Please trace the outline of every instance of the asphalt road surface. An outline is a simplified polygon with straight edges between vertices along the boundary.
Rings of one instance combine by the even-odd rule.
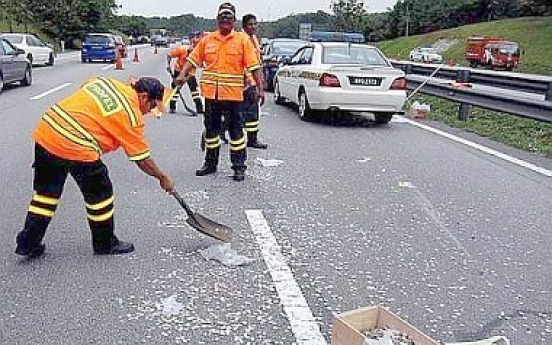
[[[138,64],[126,59],[121,72],[104,63],[81,64],[78,55],[65,55],[52,67],[35,68],[33,86],[8,88],[0,97],[2,132],[0,136],[3,200],[0,211],[3,222],[0,234],[0,344],[281,344],[314,345],[330,343],[333,315],[368,305],[382,304],[431,337],[446,342],[475,340],[504,334],[516,345],[552,344],[552,212],[552,160],[522,152],[426,121],[417,123],[399,116],[386,126],[336,119],[319,123],[302,122],[292,107],[277,106],[269,99],[262,109],[260,138],[269,145],[268,150],[249,150],[245,182],[232,181],[227,144],[223,146],[218,173],[201,178],[193,175],[204,159],[199,147],[202,118],[188,116],[180,104],[177,113],[147,120],[147,134],[156,162],[174,177],[178,189],[195,211],[234,228],[231,250],[253,262],[230,267],[206,258],[199,252],[220,244],[187,226],[181,206],[120,152],[104,156],[115,187],[116,233],[121,239],[135,242],[136,252],[119,256],[93,256],[83,199],[70,178],[55,217],[47,233],[45,256],[32,261],[14,255],[16,233],[21,230],[32,191],[33,129],[44,111],[54,102],[73,92],[88,76],[112,76],[125,80],[130,76],[154,75],[168,82],[165,67],[167,49],[140,48]]]

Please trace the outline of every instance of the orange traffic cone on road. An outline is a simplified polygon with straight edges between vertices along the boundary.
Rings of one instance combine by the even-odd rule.
[[[137,53],[137,48],[135,48],[133,60],[131,61],[135,62],[139,62],[138,51]]]
[[[116,57],[115,70],[123,70],[123,64],[121,56],[121,54],[117,53]]]

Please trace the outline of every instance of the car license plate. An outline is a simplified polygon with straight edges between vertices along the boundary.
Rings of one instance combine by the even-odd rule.
[[[349,77],[349,82],[351,85],[364,86],[380,86],[382,81],[382,78],[368,77]]]

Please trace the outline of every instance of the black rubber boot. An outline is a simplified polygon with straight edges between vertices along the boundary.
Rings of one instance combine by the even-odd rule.
[[[245,177],[245,169],[241,168],[239,168],[234,170],[234,174],[233,179],[236,181],[244,181]]]
[[[25,224],[25,229],[19,233],[16,238],[16,242],[17,244],[15,252],[20,255],[30,257],[36,257],[41,256],[45,249],[45,245],[41,243],[45,235],[46,229],[51,218],[37,217],[28,215]]]
[[[214,149],[207,149],[205,160],[204,164],[203,164],[202,168],[196,170],[196,176],[204,176],[215,173],[217,171],[217,167],[219,159],[219,147],[218,147]]]
[[[246,135],[248,135],[247,147],[249,147],[259,149],[267,149],[267,144],[261,143],[263,142],[258,141],[257,136],[258,136],[258,132],[250,132]]]
[[[217,170],[217,168],[218,167],[205,164],[200,168],[201,169],[196,170],[196,176],[204,176],[215,173]]]
[[[15,251],[15,253],[30,258],[35,258],[40,256],[44,253],[45,249],[45,244],[40,244],[34,248],[30,250],[25,250],[21,248],[18,246]]]
[[[107,240],[105,234],[98,234],[98,233],[94,235],[94,230],[93,232],[93,240],[94,254],[99,255],[110,255],[123,254],[133,252],[135,248],[133,244],[129,242],[120,241],[115,235],[111,234],[110,238]],[[108,231],[99,230],[102,232],[106,232]]]

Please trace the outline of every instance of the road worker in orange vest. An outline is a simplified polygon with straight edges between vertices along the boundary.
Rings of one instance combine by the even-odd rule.
[[[261,104],[264,103],[264,91],[259,60],[251,41],[241,33],[233,30],[236,19],[234,6],[229,3],[224,3],[219,6],[217,16],[218,30],[204,37],[189,56],[181,73],[177,78],[177,83],[183,84],[192,68],[205,65],[200,82],[202,94],[205,98],[205,105],[204,124],[206,135],[206,154],[203,166],[196,173],[197,177],[215,173],[218,165],[221,142],[220,136],[221,130],[221,115],[225,114],[230,138],[230,157],[234,174],[233,178],[237,181],[243,181],[245,177],[246,141],[241,114],[241,104],[243,100],[244,78],[244,70],[251,72],[259,87],[258,98]]]
[[[33,134],[35,145],[33,195],[28,210],[23,230],[17,235],[17,244],[16,253],[28,257],[40,256],[44,252],[45,246],[42,242],[49,224],[55,214],[68,175],[72,175],[84,198],[89,226],[91,230],[93,251],[96,254],[120,254],[132,252],[135,248],[132,243],[120,241],[114,234],[114,194],[107,167],[101,160],[101,156],[122,147],[130,161],[135,162],[142,171],[158,179],[162,189],[171,194],[174,190],[174,183],[171,177],[159,168],[151,156],[150,150],[144,136],[144,115],[150,113],[154,110],[162,111],[164,97],[168,98],[169,91],[156,78],[144,77],[126,83],[103,76],[89,80],[70,96],[56,103],[46,111]]]
[[[167,71],[171,74],[172,80],[171,87],[176,87],[175,79],[180,73],[188,56],[192,49],[192,46],[184,45],[179,45],[170,50],[167,56]],[[194,74],[196,70],[192,70],[186,82],[188,84],[192,98],[195,104],[197,113],[203,113],[203,106],[198,88],[197,80]],[[169,104],[169,112],[173,114],[176,110],[176,105],[180,95],[176,92],[173,96]],[[171,67],[171,63],[174,59],[174,71]]]
[[[266,149],[268,145],[258,140],[259,122],[259,107],[257,95],[258,89],[257,84],[252,76],[250,72],[246,71],[245,88],[243,92],[243,109],[242,109],[245,122],[244,126],[247,136],[247,147],[262,149]],[[255,33],[257,24],[256,16],[252,14],[247,14],[242,17],[243,32],[253,45],[260,65],[262,65],[261,48]]]

